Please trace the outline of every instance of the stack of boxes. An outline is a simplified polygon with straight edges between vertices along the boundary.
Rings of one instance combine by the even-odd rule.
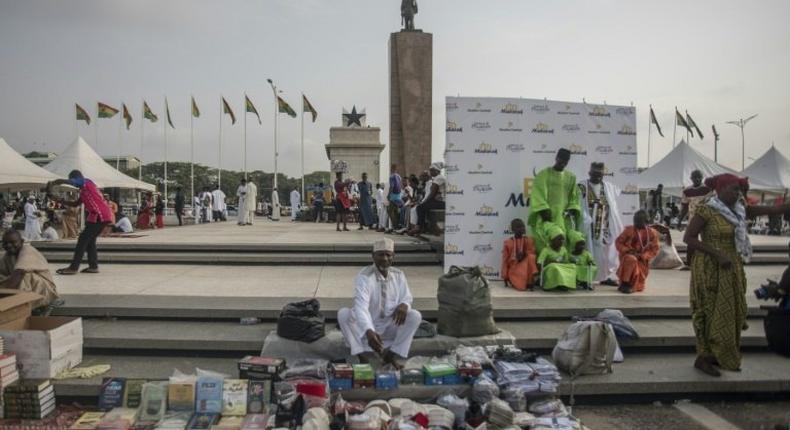
[[[434,363],[430,364],[423,365],[423,369],[425,380],[425,385],[453,385],[461,383],[461,379],[458,374],[456,367],[448,363]]]
[[[16,356],[14,353],[0,355],[0,420],[4,417],[3,413],[4,403],[4,392],[5,388],[17,381],[19,378],[19,374],[17,369]]]
[[[341,391],[353,389],[354,369],[350,364],[341,363],[343,364],[332,364],[330,368],[330,373],[329,386],[331,391]]]
[[[253,356],[246,356],[238,362],[239,379],[248,379],[248,395],[251,400],[248,407],[252,409],[249,414],[258,414],[267,413],[268,406],[272,401],[273,383],[280,380],[280,374],[285,371],[286,363],[284,359],[271,357]]]
[[[353,388],[371,388],[375,386],[375,375],[372,366],[369,364],[354,364],[353,367]]]
[[[54,389],[49,380],[28,380],[26,381],[21,381],[4,388],[4,417],[7,419],[24,419],[39,420],[44,418],[54,411],[55,407],[55,400]]]

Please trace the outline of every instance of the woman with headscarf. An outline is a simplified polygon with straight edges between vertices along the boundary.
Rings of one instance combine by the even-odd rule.
[[[708,375],[720,376],[719,368],[732,371],[740,371],[741,363],[740,344],[741,332],[746,326],[747,305],[745,300],[746,284],[744,265],[752,257],[752,248],[747,229],[747,219],[758,216],[790,213],[790,205],[774,206],[749,206],[742,197],[748,192],[748,179],[731,174],[723,174],[706,179],[705,184],[716,193],[699,205],[685,232],[684,241],[688,246],[689,260],[691,271],[690,298],[693,326],[695,331],[697,355],[694,366]]]
[[[575,264],[571,262],[569,253],[565,246],[565,232],[563,228],[556,224],[551,222],[546,222],[542,224],[543,232],[543,237],[547,239],[548,243],[539,254],[537,262],[541,270],[541,282],[544,290],[565,289],[576,289],[577,269]]]
[[[143,196],[141,206],[138,212],[136,227],[137,230],[143,230],[151,228],[152,202],[152,197],[151,193],[148,193]]]

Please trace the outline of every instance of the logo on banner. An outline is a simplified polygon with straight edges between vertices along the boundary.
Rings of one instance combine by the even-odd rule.
[[[611,115],[606,108],[605,108],[601,106],[596,106],[589,112],[589,116],[598,117],[611,117]]]
[[[626,150],[622,151],[619,152],[619,155],[637,155],[637,153],[635,149],[632,145],[628,145],[626,148]]]
[[[611,171],[610,171],[608,167],[604,167],[604,171],[603,176],[614,177],[615,175],[615,173]]]
[[[467,173],[470,174],[478,174],[489,175],[493,173],[491,170],[485,170],[484,166],[482,164],[478,164],[475,170],[471,170]]]
[[[446,211],[446,216],[458,216],[460,217],[465,216],[465,212],[459,211],[454,207],[456,206],[449,206],[449,207]]]
[[[523,109],[519,109],[521,108],[516,104],[510,103],[508,103],[501,109],[501,113],[508,114],[523,114]]]
[[[616,114],[627,117],[635,114],[635,108],[633,107],[620,107],[616,109]]]
[[[459,168],[457,165],[453,164],[454,165],[446,165],[445,167],[445,171],[449,173],[459,172]]]
[[[507,151],[516,153],[525,151],[525,146],[522,144],[517,143],[515,144],[508,144],[506,147]]]
[[[571,144],[567,149],[574,155],[587,155],[587,151],[581,145],[575,144]]]
[[[454,111],[458,109],[458,105],[457,102],[447,102],[446,105],[446,110],[449,111]]]
[[[541,148],[533,150],[532,152],[536,154],[552,154],[557,152],[557,150],[552,149],[548,148],[548,144],[541,144]]]
[[[448,255],[464,255],[464,251],[460,249],[457,245],[451,244],[446,244],[445,247],[445,254]]]
[[[456,224],[454,225],[446,225],[445,228],[445,234],[451,234],[460,233],[460,226]]]
[[[532,105],[531,110],[532,111],[536,113],[543,114],[550,112],[550,107],[546,104],[541,105],[539,104],[534,104],[536,105]]]
[[[484,142],[480,142],[482,143],[474,150],[475,153],[482,154],[497,154],[498,150],[496,149],[490,144]]]
[[[623,125],[623,127],[616,133],[619,135],[636,135],[636,131],[631,127],[627,125]]]
[[[446,146],[445,154],[446,153],[461,153],[465,152],[464,149],[460,148],[456,148],[456,144],[452,142],[448,142]]]
[[[461,189],[456,185],[447,184],[445,192],[449,195],[463,195],[464,193],[463,189]]]
[[[473,246],[473,250],[482,254],[484,254],[493,251],[493,249],[492,245],[488,244],[481,244]]]
[[[570,104],[566,104],[564,108],[564,110],[559,110],[557,113],[560,115],[580,115],[580,112],[578,111],[573,110],[571,105]]]
[[[622,189],[622,194],[627,195],[636,195],[640,192],[639,191],[637,186],[631,183],[629,183]]]
[[[485,122],[475,122],[472,124],[472,128],[480,131],[481,130],[485,130],[490,128],[491,127],[488,121]]]
[[[625,175],[630,176],[637,175],[638,173],[638,168],[636,167],[624,167],[620,169],[620,172]]]
[[[500,276],[499,271],[498,271],[494,268],[490,266],[485,265],[480,268],[483,275],[489,277],[497,278]]]
[[[554,133],[554,129],[550,128],[551,127],[547,124],[540,122],[532,129],[533,134],[534,133]]]
[[[504,132],[520,132],[524,130],[521,128],[515,128],[514,124],[512,121],[508,121],[507,127],[503,128],[499,128],[499,131]]]
[[[487,217],[498,217],[499,213],[495,211],[492,207],[485,205],[484,205],[480,207],[480,209],[476,212],[476,216]]]
[[[487,193],[492,191],[493,189],[491,185],[489,184],[478,184],[473,187],[473,191],[480,193]]]
[[[508,228],[507,228],[503,231],[503,235],[507,236],[511,236],[514,235],[513,231]]]
[[[609,154],[613,152],[615,150],[611,147],[613,146],[608,146],[600,145],[595,148],[595,151],[600,154]]]
[[[612,133],[608,130],[603,128],[601,124],[596,124],[595,129],[596,130],[588,130],[589,135],[590,134],[610,134]]]
[[[446,131],[449,132],[462,132],[463,128],[458,126],[455,122],[451,121],[448,120],[446,126]]]
[[[491,235],[494,233],[493,230],[487,230],[483,224],[479,224],[477,230],[470,231],[469,234],[474,235]]]
[[[516,207],[526,207],[524,199],[524,193],[519,193],[517,196],[515,193],[511,193],[505,205],[506,208],[511,206]]]
[[[474,108],[467,109],[468,112],[491,112],[491,108],[484,108],[482,104],[483,103],[477,102]]]
[[[569,133],[575,133],[579,131],[580,131],[580,126],[577,124],[566,124],[562,126],[562,130]]]

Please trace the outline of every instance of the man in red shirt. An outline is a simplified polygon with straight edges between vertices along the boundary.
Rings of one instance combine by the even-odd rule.
[[[73,275],[77,273],[84,255],[87,250],[89,264],[88,268],[82,270],[82,273],[99,273],[98,266],[98,257],[96,241],[104,226],[112,221],[113,215],[111,210],[97,186],[90,179],[84,178],[80,170],[74,170],[69,173],[69,180],[59,179],[46,185],[48,193],[52,186],[67,184],[80,189],[79,198],[75,201],[66,201],[62,199],[55,200],[66,206],[75,206],[84,205],[86,216],[85,228],[79,235],[72,262],[67,268],[58,269],[56,273],[63,275]]]

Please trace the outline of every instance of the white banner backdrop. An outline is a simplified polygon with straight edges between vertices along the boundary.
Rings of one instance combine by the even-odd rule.
[[[568,148],[573,154],[568,167],[580,181],[587,179],[590,163],[596,161],[604,162],[606,167],[605,180],[615,184],[623,190],[618,202],[625,225],[631,225],[633,213],[638,210],[636,126],[636,112],[634,107],[601,105],[515,98],[485,98],[447,97],[446,102],[446,169],[447,183],[445,234],[445,271],[452,265],[470,266],[479,265],[490,279],[500,279],[501,251],[504,240],[511,235],[509,227],[512,219],[521,217],[526,223],[531,182],[537,172],[554,164],[557,149]]]

